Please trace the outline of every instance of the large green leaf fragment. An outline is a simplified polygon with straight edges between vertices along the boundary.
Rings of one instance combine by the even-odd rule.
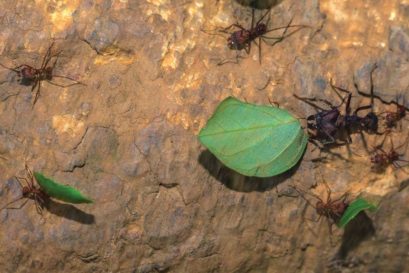
[[[376,206],[368,202],[364,199],[363,198],[359,198],[357,199],[351,203],[349,205],[344,213],[338,223],[338,227],[343,228],[362,211],[367,209],[371,211],[372,211],[376,210]]]
[[[286,171],[292,167],[299,161],[303,154],[307,144],[308,138],[304,132],[299,121],[285,110],[279,108],[268,106],[254,105],[242,102],[232,97],[227,97],[217,108],[214,114],[208,121],[205,127],[199,132],[199,139],[203,145],[207,147],[223,164],[239,173],[247,176],[266,177],[277,175]]]
[[[78,190],[70,186],[60,184],[56,182],[49,178],[45,177],[42,173],[34,172],[34,176],[41,188],[45,193],[51,197],[58,199],[65,202],[77,204],[82,203],[94,203],[91,199],[85,196]]]

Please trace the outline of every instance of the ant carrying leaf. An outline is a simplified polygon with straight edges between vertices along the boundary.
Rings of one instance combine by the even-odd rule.
[[[8,203],[0,209],[0,210],[7,209],[20,209],[24,207],[30,199],[35,201],[35,203],[38,214],[42,215],[43,208],[49,200],[49,196],[40,188],[36,186],[35,179],[31,170],[25,164],[26,177],[15,177],[20,186],[22,190],[22,196]],[[13,207],[9,206],[23,199],[27,199],[19,205],[21,206]]]
[[[59,184],[51,179],[46,177],[42,173],[36,172],[33,173],[26,164],[25,166],[27,177],[22,178],[16,177],[22,189],[22,196],[8,203],[2,208],[0,210],[5,209],[19,209],[23,207],[28,201],[30,199],[34,200],[36,205],[37,211],[42,216],[42,210],[44,206],[46,206],[48,201],[53,198],[69,203],[77,204],[86,203],[93,203],[93,201],[71,186]],[[22,203],[19,207],[8,207],[12,204],[24,198],[28,199]],[[22,180],[26,183],[26,186],[23,186]],[[39,186],[37,188],[35,181]]]
[[[309,206],[313,207],[318,215],[318,219],[314,220],[306,218],[305,219],[316,222],[320,221],[321,217],[325,217],[327,220],[328,227],[330,235],[332,235],[332,225],[338,223],[350,203],[347,201],[348,193],[345,193],[336,199],[331,199],[332,192],[330,188],[324,179],[322,180],[327,190],[327,195],[326,200],[313,193],[308,192],[299,188],[295,186],[291,186],[307,203]],[[307,194],[312,197],[317,201],[315,203],[307,198]],[[332,238],[331,243],[332,245]]]
[[[228,34],[227,43],[228,48],[232,50],[236,50],[237,52],[235,61],[229,60],[225,60],[218,63],[218,65],[222,65],[228,63],[238,63],[240,58],[239,51],[244,50],[249,56],[251,49],[252,43],[255,43],[259,50],[259,61],[261,65],[261,43],[262,41],[267,44],[273,46],[282,41],[286,38],[294,34],[303,28],[308,27],[304,25],[291,25],[293,18],[286,26],[268,29],[268,25],[270,20],[270,14],[271,10],[270,8],[254,25],[255,11],[253,8],[252,13],[251,25],[249,29],[244,28],[243,26],[237,23],[231,25],[225,28],[219,29],[218,32]],[[281,36],[267,36],[267,34],[282,29],[284,30]],[[295,30],[289,33],[287,31],[291,28],[296,28]],[[212,35],[216,35],[219,33],[212,33],[202,30],[205,32]],[[239,29],[232,32],[230,30],[233,28]],[[268,16],[266,23],[262,21]],[[271,39],[272,43],[268,43]],[[258,38],[258,42],[256,41]]]
[[[41,82],[46,81],[51,84],[60,87],[68,87],[79,84],[84,84],[69,77],[55,74],[53,72],[59,57],[62,51],[60,51],[53,55],[51,53],[54,42],[52,42],[43,58],[40,68],[36,68],[26,64],[23,64],[13,68],[8,67],[0,63],[1,66],[16,73],[20,79],[20,84],[27,86],[32,86],[31,91],[35,93],[33,103],[33,108],[40,95]],[[64,85],[53,82],[53,78],[61,78],[69,80],[73,82],[70,84]],[[52,58],[56,58],[50,67],[49,64]]]

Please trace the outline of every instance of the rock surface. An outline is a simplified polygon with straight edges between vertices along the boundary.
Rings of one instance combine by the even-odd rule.
[[[353,109],[369,101],[355,94],[354,81],[366,93],[369,89],[369,73],[375,62],[379,66],[374,72],[375,93],[391,99],[409,90],[409,3],[405,0],[375,1],[330,0],[316,1],[257,1],[197,0],[193,1],[125,0],[22,0],[18,1],[0,1],[0,63],[9,67],[25,64],[40,68],[43,56],[54,38],[53,54],[62,51],[53,72],[85,83],[64,88],[42,81],[40,98],[32,109],[32,87],[20,85],[14,72],[0,67],[0,201],[1,206],[22,194],[14,175],[24,176],[24,163],[62,183],[74,186],[96,201],[93,205],[71,205],[53,201],[40,217],[32,200],[21,209],[0,210],[0,273],[39,272],[117,272],[123,273],[177,272],[202,273],[219,272],[409,272],[409,230],[408,215],[409,189],[405,171],[389,168],[383,173],[372,173],[368,154],[359,135],[354,135],[352,145],[333,150],[342,156],[316,162],[317,151],[310,145],[301,163],[291,172],[268,179],[246,178],[223,167],[198,141],[196,136],[220,101],[232,95],[252,103],[268,104],[270,99],[301,118],[311,114],[316,110],[294,98],[292,94],[325,98],[337,104],[340,99],[331,91],[330,82],[354,92]],[[253,43],[249,56],[240,51],[239,63],[217,64],[229,60],[236,61],[236,52],[227,47],[227,34],[213,35],[218,29],[238,22],[247,28],[251,21],[251,10],[246,4],[262,8],[272,2],[270,27],[285,26],[293,17],[293,23],[309,25],[273,47],[265,43],[261,44],[261,65],[257,46]],[[332,189],[333,198],[348,191],[353,196],[361,195],[379,204],[378,212],[358,217],[345,231],[334,228],[331,236],[324,218],[315,223],[305,218],[317,218],[313,209],[301,197],[297,198],[288,186],[297,185],[326,199],[323,177]],[[405,142],[408,122],[403,120],[402,129],[392,134],[396,147]],[[369,148],[381,142],[383,137],[364,135]],[[379,113],[389,108],[376,101],[375,108]],[[53,83],[70,84],[69,79],[55,78]],[[264,14],[263,10],[255,13],[258,19]]]

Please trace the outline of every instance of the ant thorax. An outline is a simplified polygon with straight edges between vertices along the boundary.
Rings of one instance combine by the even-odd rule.
[[[52,73],[53,71],[53,67],[49,67],[45,68],[42,72],[41,70],[40,77],[41,79],[51,81],[53,77]]]
[[[316,202],[316,211],[318,215],[321,215],[326,216],[328,211],[328,208],[326,204],[321,200],[320,200]]]
[[[255,29],[253,31],[252,36],[254,36],[254,38],[265,34],[267,32],[267,28],[266,24],[262,23],[258,23],[260,24],[256,25]]]
[[[339,221],[349,204],[342,199],[341,200],[331,201],[327,202],[329,203],[325,203],[321,200],[317,201],[316,206],[316,210],[317,214],[332,219],[335,223]]]
[[[375,155],[371,157],[371,163],[372,163],[378,166],[388,165],[388,159],[386,154],[380,154],[379,153],[375,154]]]
[[[22,196],[26,198],[28,198],[31,192],[30,188],[26,186],[25,185],[22,189]]]

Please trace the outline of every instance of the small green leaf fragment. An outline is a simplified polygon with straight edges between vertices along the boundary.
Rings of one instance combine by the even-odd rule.
[[[77,204],[82,203],[92,203],[94,201],[84,195],[76,189],[70,186],[60,184],[56,182],[49,178],[45,177],[42,173],[34,172],[34,176],[41,188],[45,193],[51,197],[58,199],[65,202]]]
[[[366,200],[362,198],[358,198],[351,203],[350,203],[346,210],[342,216],[338,223],[338,227],[343,228],[362,211],[367,209],[372,212],[376,210],[376,206],[366,201]]]

